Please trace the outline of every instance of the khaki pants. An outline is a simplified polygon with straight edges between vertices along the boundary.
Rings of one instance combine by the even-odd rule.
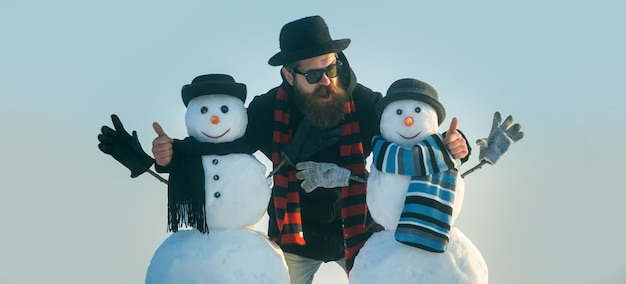
[[[314,278],[314,275],[317,271],[323,262],[324,261],[312,259],[289,253],[285,252],[284,254],[287,265],[289,270],[290,282],[292,284],[311,284]],[[346,266],[345,259],[340,259],[334,262],[342,267],[345,272]]]

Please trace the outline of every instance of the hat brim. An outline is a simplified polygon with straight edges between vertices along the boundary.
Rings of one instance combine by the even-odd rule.
[[[238,98],[245,102],[246,98],[246,85],[239,83],[215,83],[211,82],[205,83],[204,82],[192,84],[182,86],[182,97],[184,105],[188,106],[189,101],[194,98],[205,95],[210,95],[219,94],[230,95]]]
[[[327,42],[323,44],[310,47],[302,49],[285,52],[279,52],[270,58],[268,62],[270,66],[278,66],[283,65],[286,63],[290,63],[305,59],[314,57],[319,56],[325,54],[337,52],[341,51],[347,48],[351,41],[350,39],[340,39]]]
[[[434,108],[437,114],[438,122],[439,126],[444,120],[446,115],[444,106],[437,100],[428,95],[412,92],[404,92],[402,93],[395,93],[391,96],[385,96],[377,103],[375,107],[375,111],[379,119],[380,119],[385,108],[388,105],[392,102],[405,99],[408,100],[414,100],[421,101],[428,104]]]

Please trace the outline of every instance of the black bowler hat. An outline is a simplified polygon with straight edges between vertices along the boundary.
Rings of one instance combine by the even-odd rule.
[[[445,118],[445,109],[442,104],[438,100],[438,95],[435,89],[430,85],[416,79],[406,78],[404,79],[400,79],[391,84],[385,96],[376,104],[375,111],[379,118],[380,118],[386,106],[392,102],[404,99],[421,101],[428,104],[434,108],[438,117],[438,124],[440,125]]]
[[[193,79],[191,84],[184,85],[182,88],[182,98],[186,107],[190,100],[198,96],[216,94],[221,94],[230,95],[238,98],[245,102],[246,96],[246,85],[241,83],[236,83],[232,76],[222,74],[209,74],[205,75],[200,75]]]
[[[341,51],[348,47],[350,43],[350,39],[345,39],[333,40],[330,36],[328,28],[324,20],[319,16],[307,17],[285,24],[281,30],[279,41],[281,51],[271,57],[268,61],[269,65],[276,66],[322,55]]]

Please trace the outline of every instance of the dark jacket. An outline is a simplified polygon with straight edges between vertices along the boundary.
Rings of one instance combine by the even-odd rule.
[[[344,245],[342,233],[340,188],[330,189],[324,189],[320,188],[310,193],[300,190],[300,197],[301,209],[304,237],[306,242],[306,246],[292,245],[281,246],[284,251],[315,259],[326,261],[336,260],[344,257]],[[341,84],[345,87],[347,94],[352,96],[357,114],[365,157],[369,156],[371,152],[371,141],[373,136],[380,133],[379,121],[374,111],[376,103],[382,98],[381,94],[357,83],[356,78],[343,53],[339,53],[339,59],[344,63],[340,75]],[[273,114],[278,87],[263,95],[255,97],[249,105],[248,110],[249,122],[246,135],[246,139],[255,146],[270,159],[272,155],[272,136],[274,120]],[[320,151],[312,156],[310,160],[318,162],[325,162],[339,164],[340,160],[339,142]],[[271,200],[267,210],[270,217],[268,235],[273,238],[279,234],[274,216],[275,212],[273,199]],[[294,100],[290,98],[290,125],[295,129],[304,117],[295,105]],[[292,96],[292,87],[284,80],[281,86]]]

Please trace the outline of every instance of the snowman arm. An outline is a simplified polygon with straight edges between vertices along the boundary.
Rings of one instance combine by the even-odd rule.
[[[373,147],[373,162],[378,171],[394,174],[412,176],[423,176],[445,171],[458,166],[451,155],[447,150],[444,145],[440,134],[433,134],[411,148],[404,148],[395,143],[385,141],[381,136],[375,136],[372,141]]]
[[[165,179],[153,171],[149,169],[146,171],[151,175],[157,179],[161,182],[167,184],[169,183],[168,180]]]

